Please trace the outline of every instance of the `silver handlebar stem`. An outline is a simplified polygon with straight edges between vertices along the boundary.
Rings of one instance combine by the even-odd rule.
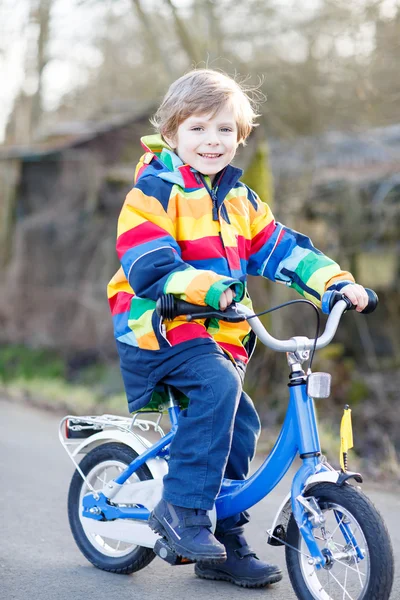
[[[253,317],[247,321],[254,332],[263,344],[272,349],[279,352],[293,352],[307,350],[311,350],[314,345],[314,339],[309,339],[304,337],[298,338],[292,338],[289,340],[280,340],[273,337],[265,328],[258,317]],[[334,306],[330,313],[323,334],[317,340],[316,348],[318,349],[327,346],[333,338],[337,330],[341,317],[347,306],[345,300],[340,300]],[[242,314],[247,317],[254,315],[253,311],[239,303],[236,307],[238,314]]]

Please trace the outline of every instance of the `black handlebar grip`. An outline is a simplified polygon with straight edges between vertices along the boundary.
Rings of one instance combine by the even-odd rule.
[[[158,299],[156,303],[156,311],[158,316],[162,317],[166,320],[172,320],[178,316],[183,315],[190,315],[194,314],[199,315],[207,315],[214,310],[213,307],[196,305],[188,302],[176,299],[173,294],[165,294]]]
[[[322,304],[322,311],[327,314],[329,314],[336,303],[340,300],[345,300],[348,306],[347,310],[353,310],[357,307],[352,304],[350,300],[346,297],[339,291],[329,291],[324,294]],[[368,314],[373,312],[377,307],[379,299],[376,293],[371,289],[365,288],[369,299],[368,303],[366,307],[362,312],[362,314]]]
[[[159,297],[156,303],[156,312],[158,316],[163,318],[167,320],[172,320],[175,316],[175,297],[171,294],[166,294]]]
[[[187,301],[178,300],[171,294],[167,294],[160,297],[156,303],[156,312],[158,316],[168,321],[172,320],[178,316],[186,316],[186,321],[201,319],[214,318],[228,322],[237,323],[244,321],[247,317],[237,312],[235,303],[233,303],[223,311],[215,309],[209,306],[202,306],[186,302]]]
[[[366,307],[362,312],[362,314],[368,314],[373,312],[377,307],[379,300],[378,296],[377,295],[372,289],[366,288],[365,287],[366,293],[367,291],[369,301]]]

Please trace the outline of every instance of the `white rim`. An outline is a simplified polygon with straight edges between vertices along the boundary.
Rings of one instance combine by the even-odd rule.
[[[79,519],[88,541],[93,545],[93,547],[104,555],[114,558],[124,557],[134,551],[138,546],[130,543],[108,538],[92,532],[88,530],[82,517],[82,504],[84,495],[91,491],[84,480],[79,497]],[[121,472],[125,470],[127,465],[120,461],[114,460],[108,460],[100,463],[91,469],[86,476],[87,479],[96,491],[100,491],[106,486],[108,482],[116,478]],[[138,476],[134,473],[127,481],[127,483],[132,483],[139,480]]]
[[[346,553],[348,557],[341,557],[334,561],[331,569],[322,569],[316,570],[314,566],[309,564],[307,556],[309,552],[305,542],[301,537],[299,561],[304,581],[313,597],[318,600],[362,600],[368,586],[370,577],[370,563],[368,546],[365,537],[359,524],[351,513],[339,505],[332,503],[326,503],[327,505],[323,512],[326,519],[325,525],[325,538],[320,526],[312,530],[321,550],[326,548],[335,555]],[[354,546],[347,543],[340,529],[340,522],[347,518],[353,535],[364,554],[364,558],[358,562],[355,555]],[[339,518],[339,524],[335,516],[335,511]]]

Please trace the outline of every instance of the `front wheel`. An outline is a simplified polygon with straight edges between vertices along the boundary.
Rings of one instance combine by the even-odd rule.
[[[103,570],[123,574],[130,574],[147,566],[155,557],[153,550],[122,541],[105,537],[91,532],[86,529],[82,515],[82,503],[84,495],[91,490],[82,478],[78,471],[74,472],[70,486],[68,498],[68,513],[71,530],[78,546],[86,558],[95,566]],[[115,478],[139,455],[126,445],[112,442],[101,445],[90,451],[80,463],[80,467],[88,480],[95,490],[102,490],[107,483]],[[131,483],[137,480],[151,479],[152,475],[147,467],[143,464],[126,482]]]
[[[291,582],[297,597],[301,600],[387,600],[390,596],[393,580],[394,564],[391,543],[386,527],[380,515],[370,500],[362,493],[347,483],[341,487],[330,483],[320,483],[307,490],[305,496],[315,498],[325,518],[325,522],[312,530],[322,553],[328,558],[325,567],[318,569],[311,564],[308,548],[300,533],[293,515],[290,519],[287,530],[286,562]]]

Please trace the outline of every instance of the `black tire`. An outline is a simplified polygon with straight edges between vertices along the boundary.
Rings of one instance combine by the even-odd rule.
[[[358,545],[365,550],[365,559],[358,561],[350,556],[332,562],[331,569],[315,569],[298,550],[308,553],[308,549],[300,533],[292,514],[288,524],[286,541],[294,548],[286,547],[286,564],[293,588],[299,600],[310,600],[323,599],[342,600],[345,587],[350,597],[355,600],[388,600],[392,588],[394,568],[392,547],[387,529],[379,513],[370,500],[359,490],[347,484],[341,487],[330,483],[320,483],[307,490],[305,496],[314,496],[326,518],[326,530],[332,535],[329,541],[330,549],[335,552],[352,552],[352,545],[346,543],[337,522],[337,517],[350,519],[350,526]],[[321,539],[319,546],[329,553],[328,543]],[[320,527],[314,530],[314,535],[322,538]],[[343,587],[336,583],[333,576],[337,578]],[[333,527],[328,526],[333,521]]]
[[[129,544],[125,544],[127,548],[123,556],[110,556],[110,552],[102,551],[94,537],[91,542],[83,527],[80,518],[82,510],[80,499],[82,490],[87,488],[86,484],[76,469],[71,481],[68,498],[68,514],[70,526],[73,536],[79,548],[83,554],[93,565],[102,570],[120,574],[130,574],[146,567],[155,557],[154,550],[136,545],[129,552]],[[86,477],[91,472],[95,473],[97,469],[101,469],[102,463],[115,462],[122,465],[127,465],[138,456],[136,452],[124,444],[112,442],[98,446],[89,452],[82,460],[79,465]],[[140,480],[153,479],[148,467],[144,465],[137,470],[136,474]],[[115,554],[122,553],[116,547]],[[110,467],[104,464],[104,468]]]

